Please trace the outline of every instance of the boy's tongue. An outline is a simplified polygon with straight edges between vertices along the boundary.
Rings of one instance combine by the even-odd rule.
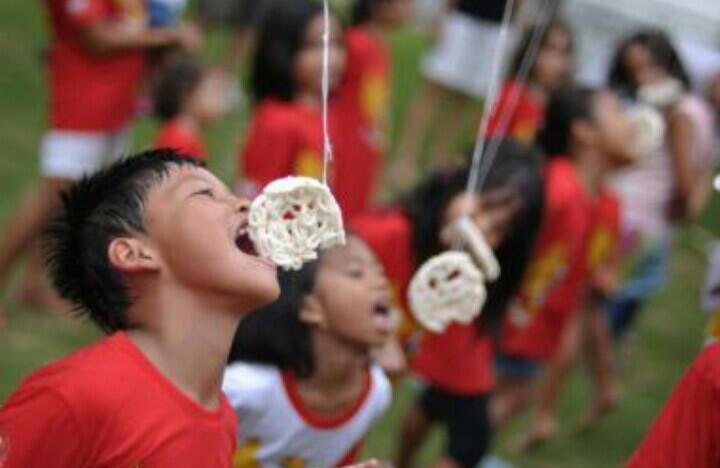
[[[392,315],[389,311],[381,312],[376,310],[373,314],[373,325],[376,330],[377,331],[383,334],[389,334],[393,332],[394,326],[394,321]]]

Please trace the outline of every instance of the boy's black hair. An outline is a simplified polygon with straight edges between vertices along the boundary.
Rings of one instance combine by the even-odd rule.
[[[634,45],[640,45],[646,48],[651,56],[654,63],[683,84],[687,90],[691,88],[691,81],[679,53],[666,33],[659,29],[646,29],[638,32],[623,40],[616,50],[610,69],[608,77],[608,83],[611,88],[634,96],[637,90],[630,73],[625,64],[625,57],[629,48]]]
[[[81,315],[86,315],[107,333],[132,328],[127,312],[133,300],[133,295],[121,272],[109,264],[108,249],[113,238],[145,232],[145,205],[149,192],[166,178],[171,168],[179,166],[203,166],[197,160],[170,149],[158,149],[141,153],[123,160],[79,181],[62,195],[63,212],[50,223],[43,236],[46,259],[51,279],[60,296],[72,303]]]
[[[483,311],[481,326],[497,324],[520,284],[540,226],[544,204],[541,153],[512,140],[503,140],[499,147],[499,152],[488,174],[485,190],[510,189],[519,197],[522,205],[513,225],[503,243],[496,251],[502,270],[500,279],[488,287],[488,298]],[[401,201],[412,223],[414,236],[413,243],[418,266],[432,256],[445,250],[438,237],[446,208],[453,198],[465,190],[470,167],[466,166],[434,173]]]
[[[179,54],[171,56],[161,67],[160,75],[154,85],[153,97],[155,114],[159,119],[166,121],[174,118],[181,113],[186,100],[198,86],[202,80],[204,71],[202,64],[195,58],[186,54]]]
[[[285,101],[292,100],[296,92],[296,88],[293,76],[293,63],[296,56],[303,46],[304,38],[308,25],[314,17],[322,13],[322,7],[319,2],[308,0],[273,0],[263,11],[258,31],[258,39],[252,64],[251,83],[251,93],[256,103],[266,98],[273,98]]]
[[[508,74],[508,78],[511,79],[517,75],[524,59],[528,53],[535,30],[537,26],[529,25],[523,32],[510,63]],[[553,31],[560,30],[568,35],[570,43],[570,53],[575,49],[574,36],[571,27],[563,20],[559,18],[554,18],[547,24],[540,40],[540,49],[544,46]],[[530,68],[530,78],[532,76],[535,65]],[[533,59],[536,61],[537,57]]]
[[[538,142],[549,158],[561,156],[570,157],[571,132],[573,122],[580,120],[592,121],[594,114],[594,99],[600,90],[573,84],[567,84],[554,91],[551,95],[546,111],[545,126],[538,136]]]
[[[229,362],[242,361],[270,365],[285,369],[291,369],[300,378],[309,377],[314,371],[315,364],[310,327],[301,321],[300,314],[306,296],[313,292],[318,263],[322,261],[322,253],[320,260],[307,263],[298,271],[290,271],[278,270],[278,277],[281,293],[277,301],[250,314],[241,322],[236,332],[230,354]]]

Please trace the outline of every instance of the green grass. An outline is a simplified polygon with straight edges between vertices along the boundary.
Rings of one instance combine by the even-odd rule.
[[[508,457],[522,467],[598,467],[619,466],[632,450],[664,401],[678,377],[701,346],[702,320],[697,301],[705,267],[702,245],[706,235],[694,230],[680,234],[669,285],[663,293],[647,307],[639,323],[637,336],[621,354],[622,373],[621,378],[624,398],[621,408],[606,419],[595,433],[580,437],[571,433],[572,422],[589,397],[587,381],[578,371],[571,380],[560,409],[561,431],[558,438],[528,457]],[[31,189],[37,180],[37,149],[44,122],[45,91],[43,87],[43,72],[39,58],[46,37],[40,2],[5,0],[0,3],[0,55],[3,59],[0,83],[0,220],[7,219],[24,192]],[[13,300],[12,286],[1,297],[9,309],[10,327],[0,331],[0,402],[30,371],[95,339],[99,334],[89,325],[63,322],[39,311],[19,307]],[[422,50],[423,39],[413,33],[398,34],[394,41],[397,78],[394,90],[396,102],[393,112],[397,130],[401,125],[404,112],[420,82],[416,66]],[[237,148],[247,121],[247,110],[238,110],[208,132],[208,141],[213,155],[212,168],[228,181],[232,180]],[[412,399],[413,391],[407,383],[398,388],[392,409],[370,436],[367,445],[367,454],[389,458],[394,450],[400,418]],[[155,128],[153,123],[144,121],[139,123],[134,133],[134,145],[139,148],[147,145]],[[499,436],[496,446],[506,456],[508,443],[521,432],[524,421],[519,421]],[[720,203],[714,202],[701,223],[705,231],[716,232]],[[427,462],[441,449],[441,434],[435,434],[420,458]]]

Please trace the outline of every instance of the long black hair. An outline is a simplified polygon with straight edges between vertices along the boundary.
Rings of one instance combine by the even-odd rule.
[[[496,325],[519,286],[534,245],[541,223],[544,204],[541,154],[537,150],[508,139],[501,142],[496,160],[488,173],[486,191],[501,189],[511,189],[521,201],[521,207],[509,232],[496,252],[502,271],[500,279],[488,287],[488,300],[484,307],[481,325]],[[453,198],[465,190],[469,172],[469,164],[461,167],[439,171],[431,175],[404,198],[401,202],[411,221],[414,235],[413,244],[418,265],[445,249],[438,238],[446,209]]]
[[[320,260],[307,263],[298,271],[277,270],[281,293],[277,301],[270,305],[253,312],[243,319],[236,332],[229,359],[230,362],[241,361],[264,364],[291,369],[297,376],[302,378],[313,374],[315,364],[310,327],[301,321],[300,314],[304,300],[314,289],[317,271],[322,258],[322,253]]]
[[[647,49],[654,63],[683,84],[688,90],[691,86],[691,81],[679,53],[673,44],[670,38],[664,31],[657,29],[646,29],[633,34],[621,42],[616,51],[613,59],[608,77],[608,83],[611,88],[632,95],[638,90],[625,63],[625,58],[630,47],[640,45]]]
[[[538,142],[545,152],[548,158],[570,156],[571,132],[573,123],[578,120],[592,120],[594,113],[594,99],[601,90],[574,84],[567,84],[552,92],[547,107],[545,121],[545,126],[538,136]]]
[[[258,39],[252,64],[251,83],[251,93],[256,102],[266,98],[274,98],[286,101],[291,101],[296,92],[296,88],[292,72],[294,59],[303,46],[304,38],[309,23],[318,15],[322,14],[322,6],[317,2],[309,0],[273,0],[263,11],[258,30]]]

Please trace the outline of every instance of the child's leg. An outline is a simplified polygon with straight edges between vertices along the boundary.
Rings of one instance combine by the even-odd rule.
[[[602,304],[595,302],[588,305],[586,315],[585,340],[587,353],[595,392],[594,401],[578,421],[578,430],[590,429],[609,411],[617,404],[618,392],[615,386],[612,369],[612,343],[607,318]]]
[[[425,397],[424,393],[410,408],[403,421],[401,430],[399,447],[395,464],[397,468],[410,468],[414,466],[414,459],[416,454],[426,437],[433,423],[429,416],[424,412],[422,401]]]
[[[38,237],[47,222],[58,206],[59,200],[58,194],[69,187],[70,182],[64,179],[44,178],[41,182],[39,189],[35,192],[26,197],[14,214],[6,223],[5,235],[0,245],[0,282],[5,280],[12,265],[30,246]]]
[[[530,399],[532,384],[536,378],[540,368],[538,363],[521,358],[516,358],[511,356],[497,355],[496,360],[496,366],[498,370],[498,378],[495,390],[489,405],[490,419],[492,427],[496,430],[504,425],[514,416],[525,409]]]
[[[435,466],[440,467],[476,468],[482,460],[488,451],[491,442],[492,432],[489,416],[488,406],[489,398],[485,393],[481,395],[461,396],[449,396],[449,413],[446,419],[448,427],[448,439],[446,456],[439,460]]]
[[[579,351],[581,323],[581,313],[577,313],[565,326],[559,348],[548,365],[545,373],[540,382],[537,395],[537,404],[529,432],[519,448],[524,451],[531,449],[553,437],[557,429],[556,413],[558,402],[570,371],[573,367]]]

